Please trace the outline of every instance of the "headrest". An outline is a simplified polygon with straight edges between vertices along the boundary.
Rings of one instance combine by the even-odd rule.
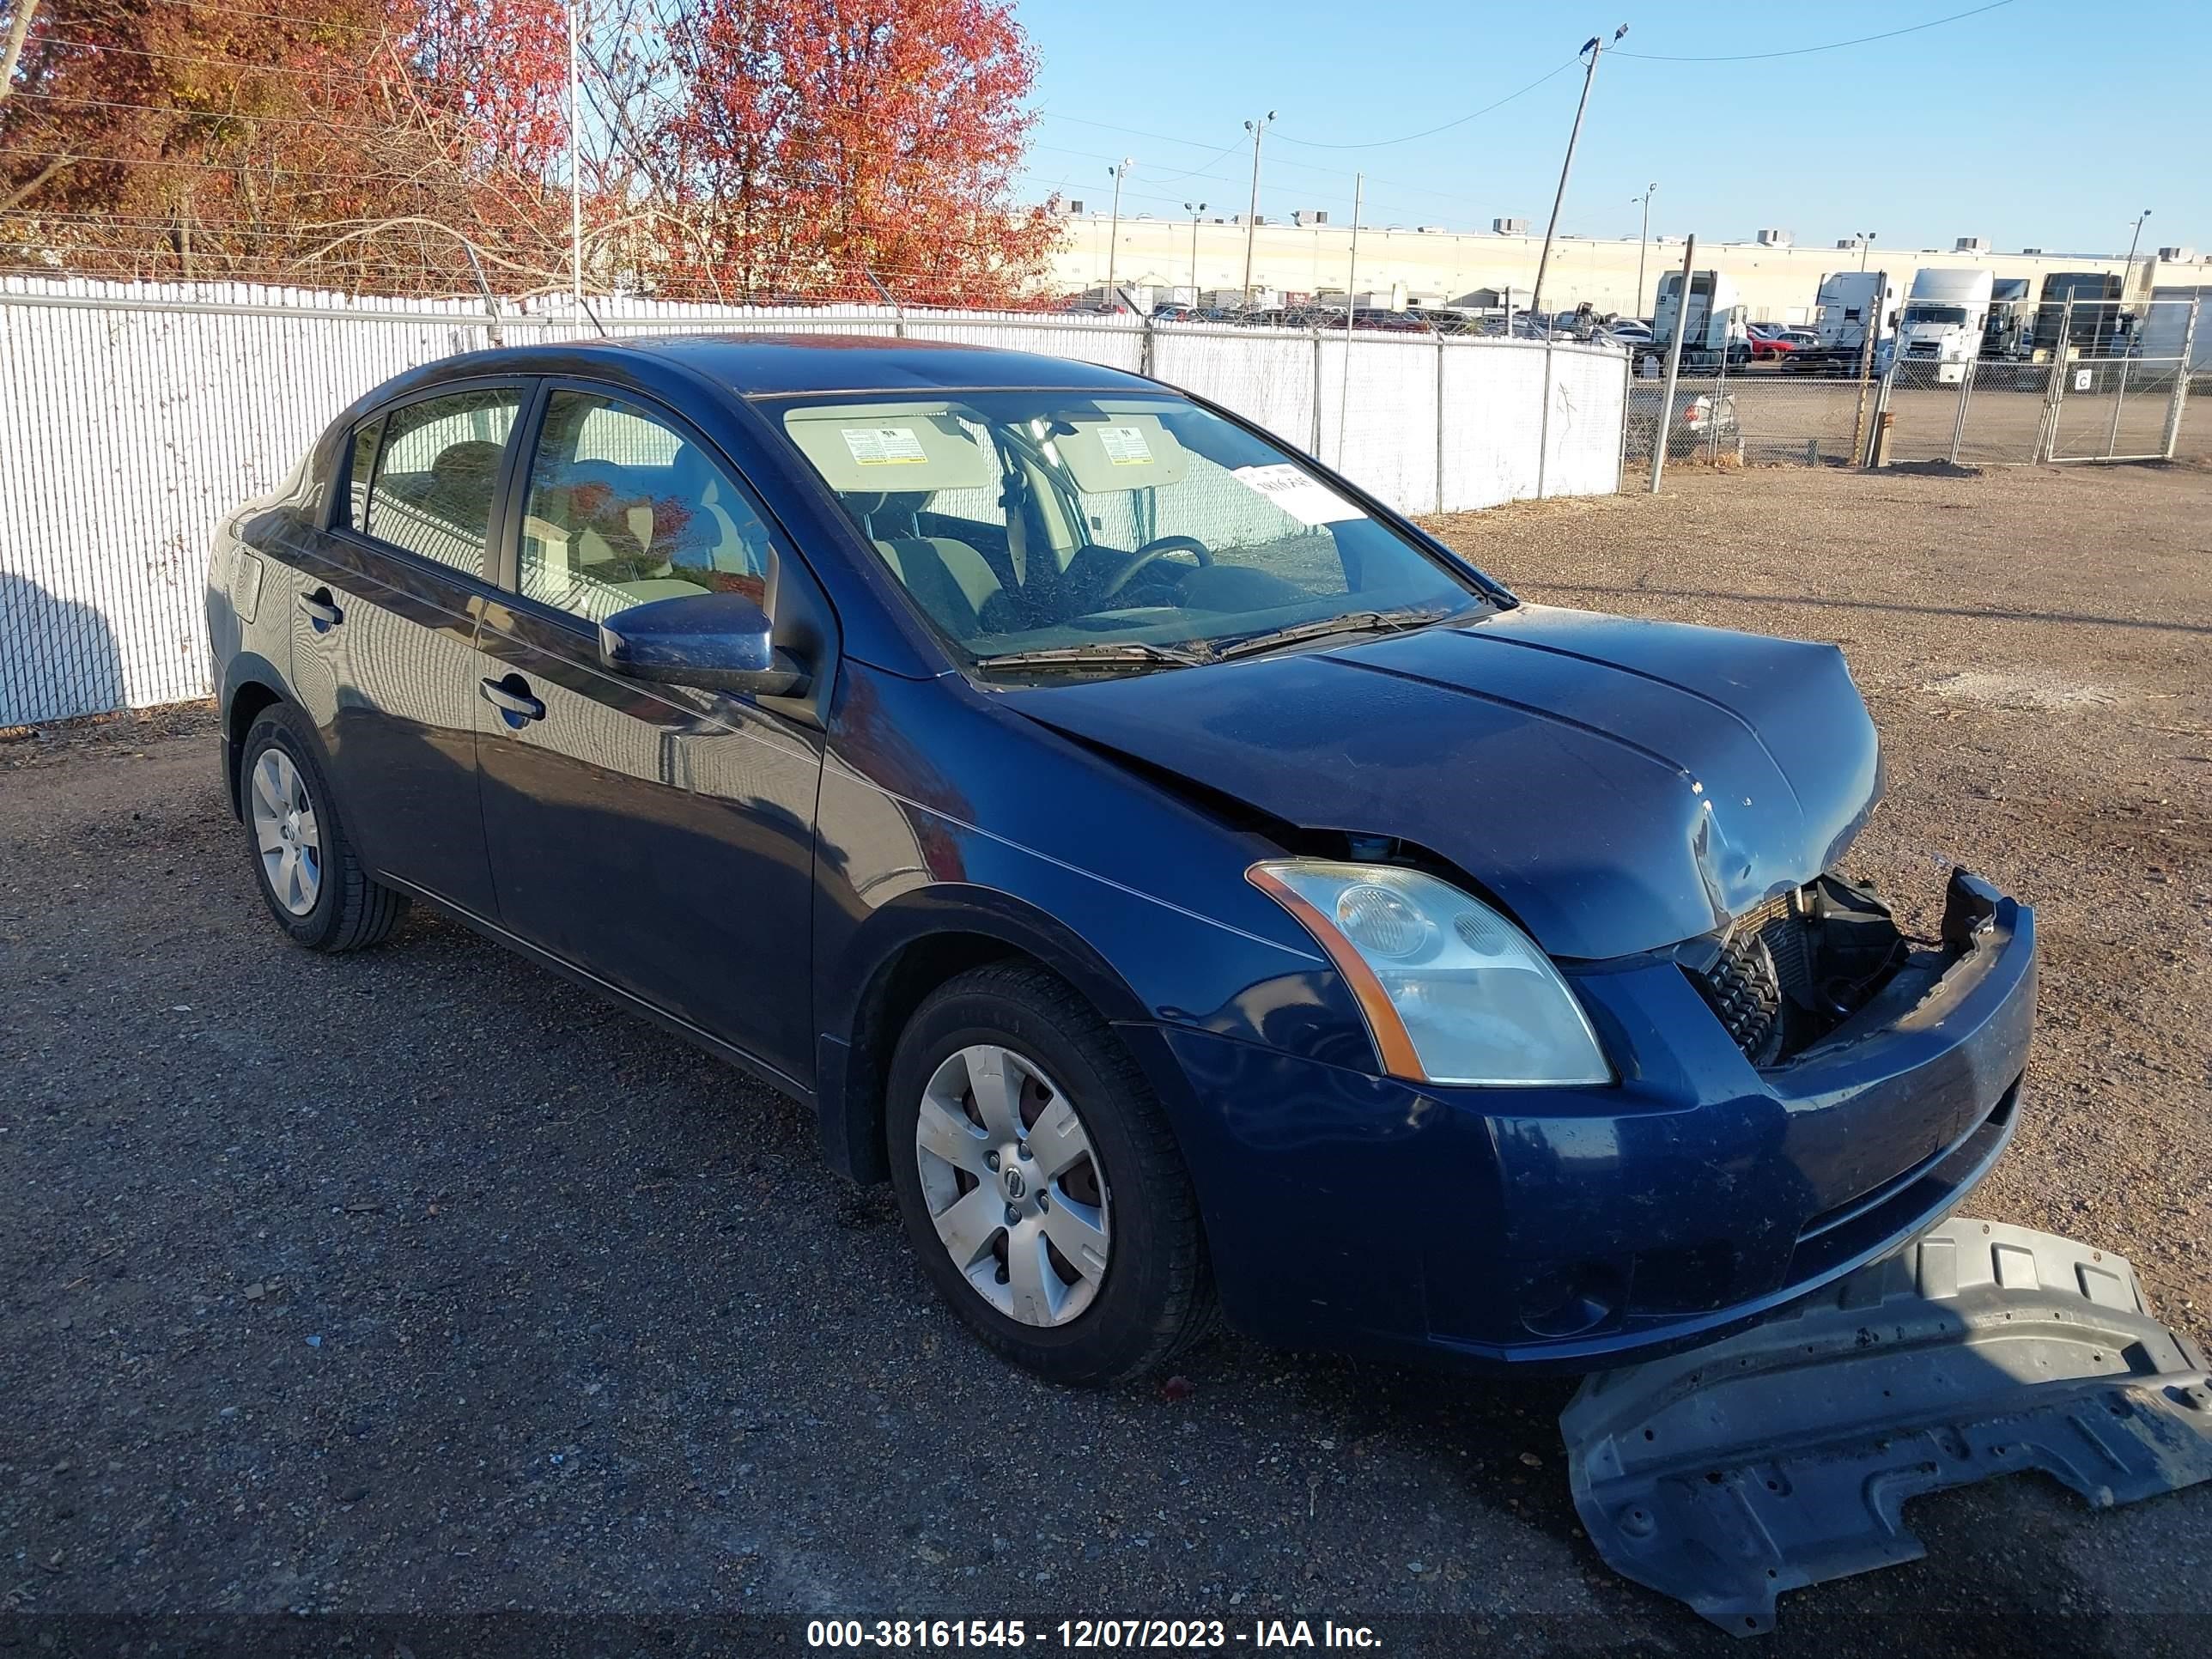
[[[485,440],[468,440],[448,446],[432,461],[432,476],[441,485],[489,484],[495,477],[505,451],[502,444]]]

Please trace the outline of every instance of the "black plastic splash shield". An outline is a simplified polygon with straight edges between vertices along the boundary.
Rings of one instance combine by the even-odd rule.
[[[1743,1636],[1771,1629],[1778,1592],[1920,1558],[1923,1547],[1900,1522],[1905,1500],[1925,1492],[2031,1469],[2047,1473],[2099,1508],[2130,1502],[2212,1479],[2212,1397],[2203,1352],[2151,1316],[2130,1264],[2083,1243],[2006,1224],[1954,1217],[1906,1249],[1847,1276],[1820,1295],[1719,1344],[1588,1378],[1561,1416],[1573,1493],[1583,1523],[1604,1559],[1624,1575],[1685,1601],[1721,1627]]]

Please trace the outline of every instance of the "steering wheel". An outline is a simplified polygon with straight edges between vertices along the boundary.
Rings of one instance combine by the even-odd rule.
[[[1189,535],[1168,535],[1146,543],[1132,553],[1127,564],[1105,586],[1098,597],[1103,600],[1116,596],[1145,568],[1161,557],[1171,552],[1189,552],[1194,556],[1202,568],[1214,563],[1212,553],[1206,544]]]

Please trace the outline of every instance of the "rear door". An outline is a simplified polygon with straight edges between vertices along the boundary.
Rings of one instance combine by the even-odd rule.
[[[347,441],[330,525],[302,565],[293,623],[294,686],[320,730],[344,824],[370,868],[478,916],[492,915],[493,896],[478,799],[474,733],[482,668],[475,644],[478,623],[492,593],[489,548],[504,490],[510,446],[530,381],[450,383],[374,411],[356,424]]]
[[[486,611],[481,643],[489,660],[477,709],[485,830],[502,925],[518,936],[805,1083],[812,1076],[811,985],[813,830],[823,749],[818,728],[748,696],[628,678],[602,666],[596,624],[635,603],[716,590],[743,591],[767,605],[772,562],[781,599],[811,579],[771,532],[766,514],[720,454],[673,412],[629,393],[580,382],[548,382],[531,447],[516,467],[515,537],[501,600]]]

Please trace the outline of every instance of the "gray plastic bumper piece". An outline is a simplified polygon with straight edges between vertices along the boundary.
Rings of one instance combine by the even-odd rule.
[[[2151,1316],[2129,1263],[2080,1243],[2005,1224],[1954,1217],[1901,1251],[1856,1271],[1808,1301],[1716,1345],[1589,1377],[1561,1416],[1577,1510],[1600,1554],[1620,1573],[1680,1600],[1739,1636],[1771,1629],[1778,1592],[1920,1558],[1923,1547],[1899,1521],[1904,1501],[1925,1492],[2033,1468],[2046,1472],[2099,1508],[2130,1502],[2212,1479],[2212,1397],[2203,1352]]]

